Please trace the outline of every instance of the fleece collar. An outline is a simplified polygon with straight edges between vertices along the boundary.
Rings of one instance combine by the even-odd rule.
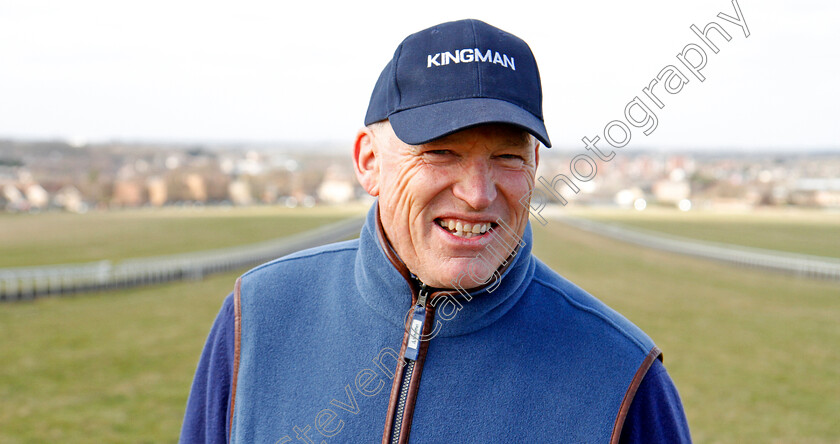
[[[355,281],[362,299],[376,313],[400,328],[404,328],[407,313],[411,307],[418,285],[409,271],[393,250],[384,235],[379,218],[377,200],[368,212],[365,223],[361,231],[355,266]],[[491,282],[487,287],[469,292],[469,298],[454,291],[448,297],[449,303],[436,303],[441,329],[438,335],[443,337],[463,335],[484,328],[499,319],[514,306],[530,283],[536,267],[536,260],[531,256],[532,236],[530,221],[523,235],[522,244],[515,255],[501,272],[501,282],[497,285]]]

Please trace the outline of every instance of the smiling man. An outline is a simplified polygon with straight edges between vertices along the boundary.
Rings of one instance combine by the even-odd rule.
[[[485,283],[487,275],[476,283],[468,266],[500,235],[504,245],[516,245],[528,222],[528,208],[518,202],[522,197],[529,195],[533,187],[538,157],[538,143],[526,131],[511,125],[492,123],[470,128],[418,145],[409,145],[399,139],[388,121],[383,121],[363,130],[359,133],[355,153],[357,172],[361,185],[372,195],[378,196],[379,217],[388,240],[406,266],[424,283],[434,287],[449,288],[462,276],[467,277],[458,285],[463,288],[474,288]],[[498,268],[504,258],[495,257],[489,273]],[[500,225],[514,230],[499,229]]]
[[[405,38],[375,84],[363,129],[356,135],[354,163],[359,182],[376,199],[358,239],[299,252],[250,270],[238,280],[213,326],[196,372],[181,435],[181,442],[359,442],[408,443],[499,442],[674,443],[691,442],[680,399],[652,340],[629,321],[546,266],[531,254],[532,237],[527,212],[541,146],[551,146],[543,121],[541,85],[536,62],[526,42],[476,19],[441,24]]]

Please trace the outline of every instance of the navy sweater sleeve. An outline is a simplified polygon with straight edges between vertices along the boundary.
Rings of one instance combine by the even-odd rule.
[[[229,438],[230,398],[234,353],[234,319],[233,298],[231,294],[226,298],[209,334],[197,368],[188,402],[180,439],[180,443],[227,443]],[[691,443],[687,422],[677,390],[662,363],[657,359],[647,373],[637,391],[623,426],[620,443],[625,444],[646,443]]]
[[[227,443],[229,435],[230,397],[234,355],[234,316],[233,295],[229,295],[225,300],[209,334],[198,364],[188,400],[179,443]]]
[[[687,422],[680,398],[676,388],[661,361],[655,360],[653,364],[643,379],[632,402],[624,423],[619,443],[623,444],[640,443],[674,443],[679,444],[691,442],[690,434]]]

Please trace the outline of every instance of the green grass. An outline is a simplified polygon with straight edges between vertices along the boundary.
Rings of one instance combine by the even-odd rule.
[[[174,442],[177,438],[192,377],[206,336],[225,295],[229,293],[239,272],[216,275],[200,282],[188,282],[19,303],[0,304],[0,422],[0,443],[73,442]],[[284,236],[362,213],[360,207],[297,209],[257,207],[241,209],[138,210],[112,213],[12,215],[0,215],[0,262],[9,265],[85,261],[165,254],[236,245]]]
[[[313,208],[257,207],[240,209],[207,207],[209,208],[131,210],[112,212],[93,212],[85,214],[56,213],[34,214],[0,214],[0,267],[9,267],[95,261],[106,259],[113,260],[188,252],[241,245],[281,237],[325,223],[337,221],[347,216],[362,214],[360,208]]]
[[[568,210],[569,214],[615,224],[657,231],[678,236],[739,245],[797,253],[831,257],[840,257],[840,213],[812,210],[763,209],[750,212],[730,213],[700,210],[687,212],[657,208],[650,208],[642,212],[631,210],[603,210],[578,208]]]
[[[0,354],[0,442],[11,444],[51,442],[77,443],[176,442],[193,374],[206,336],[225,295],[231,291],[237,272],[215,276],[201,282],[181,283],[91,295],[39,300],[34,303],[4,304],[0,308]]]
[[[553,268],[609,304],[646,330],[664,351],[666,365],[680,391],[696,443],[840,443],[840,348],[840,285],[798,279],[647,250],[550,222],[547,227],[535,229],[534,251]],[[0,305],[0,443],[66,442],[174,442],[177,438],[193,373],[206,335],[225,295],[231,291],[236,273],[229,273],[198,282],[183,282],[130,290]],[[289,218],[278,216],[276,222],[279,226]]]

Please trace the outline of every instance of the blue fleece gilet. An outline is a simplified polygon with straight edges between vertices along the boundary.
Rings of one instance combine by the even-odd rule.
[[[651,339],[626,319],[531,256],[531,225],[523,236],[524,243],[492,293],[481,291],[455,311],[453,303],[443,317],[438,306],[439,334],[430,341],[413,416],[411,443],[532,442],[604,443],[610,440],[623,402],[638,370],[657,351]],[[373,208],[358,239],[299,252],[253,269],[241,277],[237,293],[239,358],[235,381],[231,443],[330,442],[368,443],[381,441],[398,351],[403,340],[405,316],[411,305],[411,289],[380,248]]]

